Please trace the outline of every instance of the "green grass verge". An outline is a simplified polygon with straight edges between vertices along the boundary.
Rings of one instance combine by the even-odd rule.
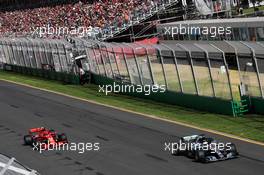
[[[264,142],[264,116],[254,115],[249,115],[242,117],[236,118],[224,115],[220,115],[197,111],[192,110],[172,105],[169,105],[148,100],[141,99],[133,97],[115,94],[113,94],[106,96],[103,94],[98,92],[99,89],[97,85],[88,85],[84,86],[70,85],[63,85],[62,83],[55,81],[51,81],[35,77],[27,76],[9,72],[0,71],[0,79],[4,79],[26,84],[36,87],[54,91],[85,99],[92,100],[101,103],[123,108],[126,109],[146,114],[154,115],[159,117],[168,119],[178,121],[196,126],[215,130],[223,132],[258,141]]]
[[[244,12],[244,14],[249,14],[254,13],[254,8],[252,7],[250,8],[248,8],[243,10]],[[264,10],[264,6],[261,6],[257,7],[259,10],[260,11]]]

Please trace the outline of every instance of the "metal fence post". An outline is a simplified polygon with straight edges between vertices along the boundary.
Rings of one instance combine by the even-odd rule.
[[[96,44],[98,47],[101,60],[102,61],[105,74],[106,78],[107,76],[107,74],[104,60],[102,55],[101,48],[100,44],[96,43]]]
[[[194,45],[204,51],[206,55],[206,59],[208,64],[208,67],[210,78],[211,83],[214,97],[216,97],[215,88],[212,76],[211,65],[208,51],[200,46],[196,43]]]
[[[220,49],[214,45],[212,44],[210,44],[211,46],[218,50],[222,53],[224,63],[227,71],[227,75],[229,86],[231,98],[233,101],[234,97],[233,99],[233,94],[231,85],[230,74],[227,62],[225,56],[225,52]]]
[[[166,89],[168,89],[169,88],[166,74],[164,66],[164,63],[163,58],[161,53],[160,48],[156,48],[158,49],[158,56],[156,57],[159,57],[162,69],[163,73],[164,81],[165,81]]]
[[[190,63],[193,77],[195,85],[196,90],[196,94],[199,95],[199,90],[195,74],[193,66],[193,64],[191,56],[191,51],[181,44],[177,43],[178,46],[179,44],[179,47],[183,48],[188,54],[188,58],[190,59]]]
[[[144,48],[146,52],[148,62],[149,66],[150,73],[153,85],[154,84],[155,84],[154,76],[153,71],[152,65],[149,57],[149,53],[147,48],[142,44],[137,44],[140,46]]]
[[[183,88],[181,79],[178,68],[177,58],[175,54],[175,51],[173,49],[166,45],[162,44],[163,45],[169,49],[170,49],[172,53],[174,58],[174,62],[177,74],[178,80],[179,80],[179,84],[181,92],[182,94],[184,91],[184,89]]]
[[[257,64],[256,54],[254,48],[253,48],[244,42],[241,41],[241,43],[248,47],[251,51],[252,55],[252,58],[255,64],[257,77],[259,86],[260,93],[262,98],[264,97],[263,94],[263,90],[261,84],[259,73],[258,62]]]
[[[120,71],[120,69],[117,62],[116,54],[113,47],[112,46],[112,50],[114,57],[117,69],[119,76],[121,76]]]
[[[143,80],[142,75],[140,69],[139,70],[139,66],[138,62],[137,57],[133,48],[127,44],[125,43],[123,43],[123,44],[132,49],[133,56],[135,60],[137,69],[138,71],[138,77],[139,75],[141,85],[145,84],[143,82]]]
[[[122,46],[121,49],[125,63],[127,70],[128,75],[130,80],[131,85],[132,83],[132,79],[128,66],[126,55],[124,52],[124,50]]]
[[[92,49],[94,56],[97,67],[99,74],[100,76],[101,74],[99,65],[96,55],[94,48],[94,45],[92,45]],[[94,43],[93,42],[93,44],[94,44]]]

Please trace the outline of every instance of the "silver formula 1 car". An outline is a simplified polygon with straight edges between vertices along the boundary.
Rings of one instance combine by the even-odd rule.
[[[188,157],[192,158],[196,161],[205,163],[218,161],[230,159],[237,158],[239,154],[234,143],[223,143],[219,142],[212,138],[208,137],[204,135],[192,135],[190,136],[186,136],[181,138],[180,141],[176,144],[174,144],[174,150],[172,154],[175,155],[185,155]]]

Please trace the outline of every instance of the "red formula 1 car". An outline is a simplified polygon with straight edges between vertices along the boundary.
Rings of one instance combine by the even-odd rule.
[[[39,127],[41,128],[33,128],[29,130],[29,135],[25,135],[24,137],[24,141],[25,145],[37,146],[40,147],[45,150],[52,146],[60,146],[68,143],[67,137],[64,133],[60,134],[58,134],[53,130],[49,130],[43,127]]]

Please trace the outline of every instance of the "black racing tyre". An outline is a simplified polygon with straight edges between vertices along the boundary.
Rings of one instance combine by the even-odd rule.
[[[195,161],[200,162],[206,162],[205,151],[201,150],[197,150],[195,153],[195,157],[194,155]]]
[[[231,144],[230,147],[230,152],[235,156],[239,155],[238,154],[237,148],[236,148],[235,144]]]
[[[187,157],[192,158],[195,156],[192,150],[187,150],[186,155]]]
[[[173,150],[172,155],[177,156],[180,154],[180,151],[177,145],[179,145],[179,143],[175,145],[173,145]]]
[[[58,135],[58,140],[61,141],[67,141],[67,137],[66,134],[63,133]]]
[[[25,135],[24,137],[24,141],[25,145],[32,145],[33,144],[33,140],[31,136],[29,135]]]
[[[172,155],[176,156],[180,155],[180,151],[181,150],[177,149],[176,150],[172,152]]]

